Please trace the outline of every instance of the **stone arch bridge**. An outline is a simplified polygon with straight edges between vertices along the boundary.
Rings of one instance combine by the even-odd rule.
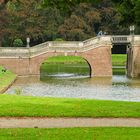
[[[24,47],[25,48],[7,47],[0,47],[0,65],[4,66],[6,69],[10,69],[11,70],[15,73],[20,76],[29,75],[39,75],[40,73],[40,66],[43,62],[43,61],[49,57],[61,55],[70,56],[79,56],[86,60],[90,66],[91,68],[91,77],[96,76],[112,76],[112,70],[111,49],[113,45],[114,44],[125,44],[128,46],[127,49],[127,55],[128,53],[127,62],[127,75],[131,77],[136,77],[140,76],[140,36],[101,36],[93,38],[83,41],[49,41],[30,48]]]

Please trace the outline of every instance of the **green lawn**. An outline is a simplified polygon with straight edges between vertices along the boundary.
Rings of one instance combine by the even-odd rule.
[[[20,140],[18,139],[27,140],[139,140],[140,138],[140,128],[74,128],[56,129],[40,129],[36,128],[34,129],[0,129],[0,139],[3,140]]]
[[[0,95],[0,116],[33,116],[46,117],[44,116],[51,117],[136,117],[140,117],[140,102],[131,102],[111,101],[93,100],[77,99],[59,98],[55,98],[35,97],[28,96],[12,95],[8,95],[4,94],[6,95]]]
[[[82,58],[78,56],[66,56],[68,57],[64,56],[57,56],[55,57],[51,57],[47,59],[44,63],[85,63],[86,61]],[[126,54],[112,54],[112,64],[116,66],[124,66],[126,62],[127,56]]]
[[[112,66],[126,66],[127,56],[126,54],[112,54]],[[121,75],[125,75],[125,70],[127,69],[123,68],[113,68],[113,74]]]
[[[6,70],[6,72],[1,71],[4,69],[4,68],[0,66],[0,91],[6,87],[10,84],[11,84],[11,83],[16,77],[16,75],[11,72],[12,71]]]
[[[127,55],[125,54],[112,54],[112,65],[115,66],[125,66],[126,65]]]
[[[53,56],[55,57],[51,57],[47,59],[44,63],[86,63],[86,61],[82,58],[78,56]]]

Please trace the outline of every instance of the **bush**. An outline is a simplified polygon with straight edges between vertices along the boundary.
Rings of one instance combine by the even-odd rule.
[[[63,38],[57,38],[53,41],[64,41]]]
[[[23,41],[20,39],[15,39],[13,43],[13,46],[16,47],[22,47],[23,45]]]

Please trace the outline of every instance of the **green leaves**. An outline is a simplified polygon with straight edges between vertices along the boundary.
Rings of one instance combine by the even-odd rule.
[[[135,4],[135,9],[134,7],[136,21],[137,25],[140,26],[140,0],[137,0]]]

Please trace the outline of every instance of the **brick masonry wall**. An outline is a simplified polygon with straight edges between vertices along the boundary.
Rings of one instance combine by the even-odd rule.
[[[104,46],[100,47],[94,48],[93,49],[88,51],[82,52],[67,52],[69,53],[61,52],[49,52],[30,58],[0,58],[0,65],[4,66],[7,69],[9,69],[15,73],[19,75],[40,75],[40,67],[43,62],[48,58],[53,56],[62,55],[80,56],[87,61],[91,68],[91,77],[96,76],[112,76],[112,71],[111,54],[111,46]]]

